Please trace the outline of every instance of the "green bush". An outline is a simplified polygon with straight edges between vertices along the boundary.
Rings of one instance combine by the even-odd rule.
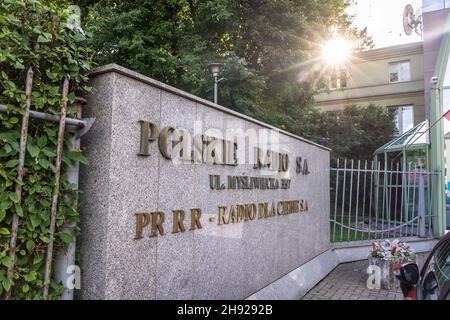
[[[79,45],[86,37],[68,25],[69,12],[47,6],[36,0],[1,0],[0,8],[0,104],[7,105],[9,113],[0,113],[0,296],[11,287],[13,299],[42,299],[45,259],[49,235],[51,196],[55,180],[54,176],[55,168],[58,123],[34,119],[30,119],[22,191],[22,201],[20,202],[14,190],[16,184],[20,137],[21,119],[25,106],[25,81],[27,70],[30,66],[34,72],[31,109],[58,115],[62,102],[62,84],[66,76],[70,82],[69,104],[75,100],[76,92],[89,89],[85,84],[87,80],[85,73],[91,68],[90,50]],[[74,185],[62,176],[55,234],[55,252],[75,239],[67,233],[62,233],[59,228],[65,223],[78,222],[79,216],[76,205],[77,191]],[[6,276],[7,267],[12,264],[9,254],[9,247],[12,217],[15,212],[20,218],[17,242],[15,271],[12,283]],[[80,151],[66,152],[70,146],[70,135],[66,130],[65,141],[65,151],[63,155],[63,172],[72,166],[74,160],[86,161]],[[62,285],[52,280],[49,299],[58,298],[62,291]],[[69,108],[67,116],[73,116],[75,110]]]

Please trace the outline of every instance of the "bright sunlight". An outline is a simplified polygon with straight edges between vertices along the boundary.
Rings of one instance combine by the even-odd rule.
[[[352,43],[342,38],[337,38],[331,40],[324,45],[322,55],[323,59],[330,65],[338,65],[344,63],[350,56],[352,48]]]

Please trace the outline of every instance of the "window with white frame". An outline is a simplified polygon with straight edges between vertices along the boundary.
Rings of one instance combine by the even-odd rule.
[[[406,106],[402,106],[388,107],[390,111],[394,112],[395,114],[395,119],[396,127],[398,131],[398,134],[401,134],[411,129],[414,125],[414,120],[413,107],[412,105],[408,105]]]
[[[332,90],[338,89],[342,89],[347,87],[347,75],[345,71],[345,70],[340,69],[336,69],[331,72],[329,82],[329,88]]]
[[[394,62],[389,64],[389,82],[392,83],[405,81],[409,81],[411,80],[410,67],[410,61],[402,61],[398,62]]]

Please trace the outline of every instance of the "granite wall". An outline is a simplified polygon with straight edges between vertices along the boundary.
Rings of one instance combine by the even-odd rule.
[[[228,128],[247,130],[275,129],[265,124],[116,65],[108,65],[96,69],[91,75],[92,93],[84,110],[84,116],[97,118],[94,126],[81,140],[90,164],[81,168],[80,187],[82,191],[81,208],[81,255],[82,285],[80,299],[245,299],[330,248],[329,237],[329,150],[299,137],[278,130],[281,148],[289,153],[291,165],[287,172],[278,173],[273,177],[291,179],[289,190],[211,190],[209,175],[220,175],[224,183],[227,176],[265,176],[264,171],[255,169],[251,163],[234,166],[203,164],[177,164],[162,157],[156,142],[150,143],[150,156],[138,156],[140,144],[140,120],[152,122],[161,129],[168,126],[187,129],[193,133],[195,123],[202,123],[203,131],[213,128],[224,130]],[[218,206],[293,200],[301,199],[308,201],[308,211],[304,212],[218,226]],[[144,229],[144,238],[136,240],[136,213],[165,211],[166,235],[149,238],[149,227]],[[172,210],[184,209],[188,221],[190,208],[202,209],[201,228],[171,234]],[[295,157],[308,160],[309,175],[296,173]]]

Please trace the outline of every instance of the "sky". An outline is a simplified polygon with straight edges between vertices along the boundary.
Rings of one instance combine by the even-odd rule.
[[[354,21],[355,25],[361,29],[367,26],[369,34],[373,36],[375,48],[407,43],[421,41],[421,37],[414,32],[409,37],[404,33],[402,19],[404,7],[408,4],[412,5],[415,12],[421,5],[423,0],[356,0],[356,4],[349,8],[349,13],[355,16]]]

